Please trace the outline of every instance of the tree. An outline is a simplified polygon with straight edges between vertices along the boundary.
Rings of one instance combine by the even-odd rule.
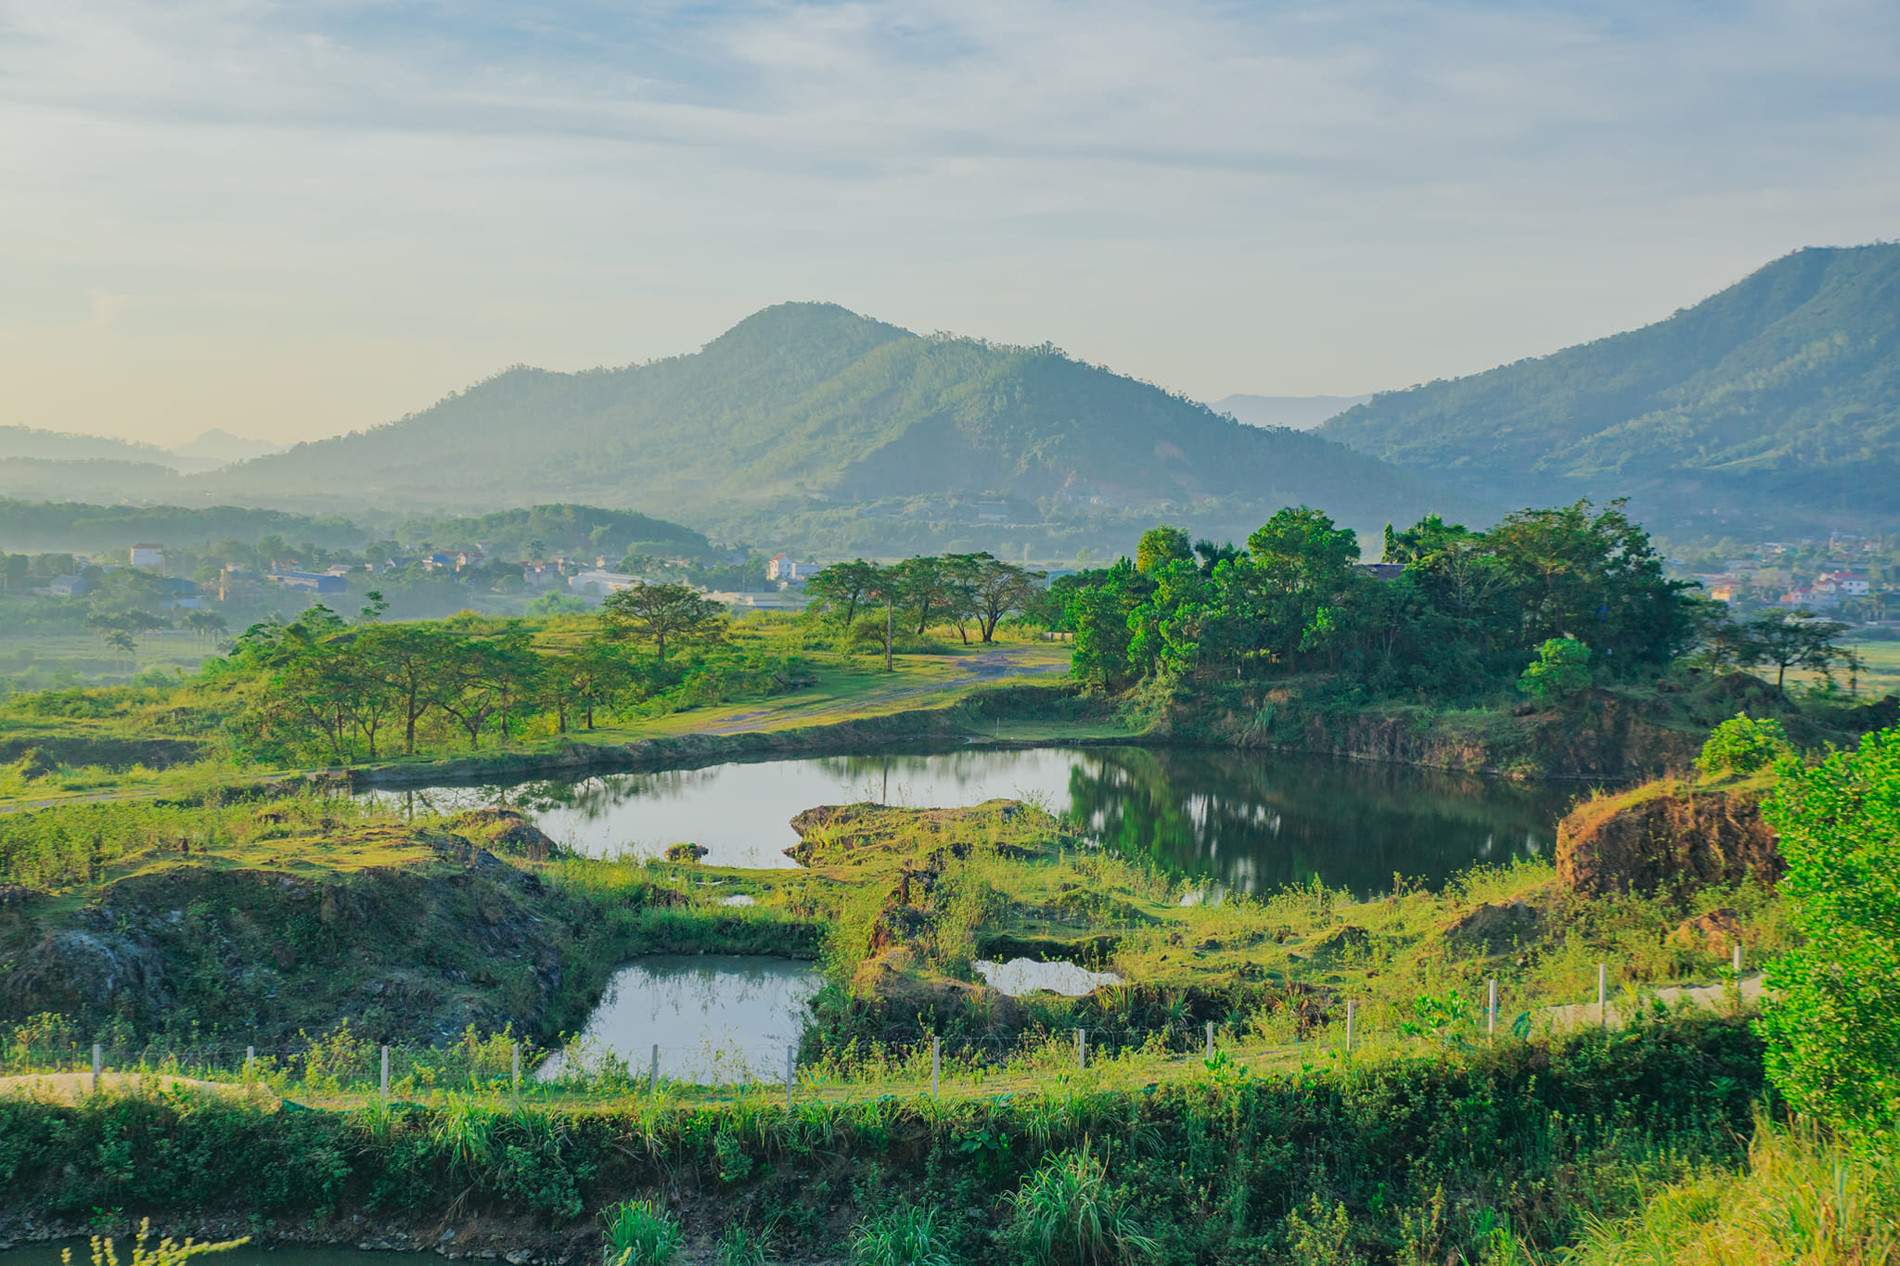
[[[1788,758],[1779,765],[1780,782],[1763,806],[1763,817],[1775,830],[1788,870],[1780,885],[1803,943],[1769,965],[1769,1001],[1757,1026],[1767,1043],[1768,1073],[1794,1106],[1846,1131],[1893,1147],[1900,1132],[1900,729],[1868,734],[1853,752],[1836,752],[1811,770]]]
[[[1826,672],[1841,652],[1834,640],[1849,627],[1841,622],[1822,619],[1810,611],[1775,608],[1761,612],[1749,620],[1730,627],[1726,634],[1736,661],[1746,668],[1766,662],[1777,667],[1777,688],[1784,686],[1786,669],[1794,667]]]
[[[1193,562],[1194,551],[1187,533],[1183,530],[1165,525],[1159,525],[1144,532],[1137,543],[1136,569],[1145,575],[1151,575],[1170,562]]]
[[[543,681],[549,699],[555,707],[559,732],[567,733],[569,710],[581,709],[585,730],[594,729],[596,712],[620,696],[631,680],[631,666],[619,649],[604,637],[591,637],[565,656],[555,657],[547,666]]]
[[[858,559],[852,562],[832,564],[808,580],[806,590],[815,610],[837,612],[838,608],[843,607],[842,627],[849,629],[853,625],[858,606],[867,596],[880,571],[877,565]]]
[[[946,613],[953,598],[953,573],[943,557],[917,556],[896,564],[890,570],[901,590],[901,601],[916,612],[916,634],[921,637],[927,630],[931,613]]]
[[[1023,608],[1034,594],[1038,582],[1045,578],[1046,573],[1029,571],[1023,567],[1000,560],[987,553],[973,555],[975,566],[971,597],[981,641],[986,644],[993,642],[995,630],[1002,619]]]
[[[602,605],[602,615],[614,639],[631,638],[652,643],[661,662],[666,659],[669,644],[694,639],[713,641],[723,636],[727,621],[726,608],[689,586],[677,583],[636,585],[611,594]]]
[[[391,691],[404,724],[405,754],[414,755],[418,722],[439,705],[451,684],[441,670],[455,655],[454,639],[437,626],[426,624],[380,624],[360,629],[353,640],[368,670],[378,675]]]
[[[886,617],[883,635],[883,644],[886,672],[894,671],[893,661],[894,613],[896,603],[904,597],[906,588],[902,577],[895,568],[878,569],[865,588],[865,596],[884,603],[886,607]]]
[[[105,634],[104,639],[108,647],[115,651],[127,661],[136,664],[137,642],[131,633],[124,629],[112,629]]]
[[[1486,547],[1515,578],[1520,615],[1519,645],[1538,644],[1553,637],[1574,636],[1614,662],[1664,663],[1675,657],[1695,636],[1695,618],[1684,594],[1694,585],[1663,578],[1661,561],[1645,532],[1623,513],[1621,499],[1597,513],[1586,499],[1565,507],[1517,511],[1483,536]]]

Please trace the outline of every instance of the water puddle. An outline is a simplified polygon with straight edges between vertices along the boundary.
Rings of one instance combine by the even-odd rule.
[[[1046,990],[1067,997],[1082,997],[1103,986],[1123,984],[1122,978],[1113,973],[1090,970],[1066,961],[1041,962],[1025,958],[1015,958],[1005,963],[977,960],[972,966],[988,985],[1009,996],[1018,997]]]
[[[551,1081],[573,1072],[622,1072],[636,1080],[649,1076],[654,1046],[658,1044],[660,1072],[665,1077],[708,1084],[782,1078],[787,1048],[796,1045],[803,1028],[807,1004],[822,985],[822,972],[816,964],[766,956],[656,955],[640,959],[616,971],[580,1037],[545,1062],[537,1076]]]

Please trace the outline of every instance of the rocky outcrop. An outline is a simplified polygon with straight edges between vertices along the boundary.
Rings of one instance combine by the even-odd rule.
[[[1592,896],[1620,892],[1663,894],[1679,900],[1704,887],[1733,885],[1748,879],[1773,884],[1786,870],[1774,834],[1761,817],[1758,792],[1694,789],[1682,783],[1651,784],[1621,796],[1600,798],[1578,806],[1560,824],[1555,848],[1560,880],[1573,891]]]
[[[1488,956],[1502,954],[1528,945],[1542,934],[1545,919],[1544,914],[1534,906],[1520,900],[1507,902],[1482,904],[1456,917],[1441,933],[1444,941],[1462,950]]]

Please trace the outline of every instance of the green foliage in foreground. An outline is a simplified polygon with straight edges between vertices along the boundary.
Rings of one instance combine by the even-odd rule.
[[[1762,812],[1777,833],[1789,870],[1781,886],[1805,943],[1775,961],[1769,973],[1769,986],[1782,996],[1767,1009],[1760,1027],[1769,1041],[1769,1072],[1793,1104],[1854,1134],[1892,1141],[1900,1134],[1900,729],[1866,735],[1856,751],[1835,753],[1810,770],[1791,760],[1780,766],[1780,782]]]
[[[747,1204],[774,1211],[783,1248],[833,1253],[837,1225],[869,1225],[904,1205],[938,1210],[944,1245],[967,1263],[1023,1261],[994,1234],[1015,1215],[1026,1233],[1056,1214],[1051,1261],[1106,1260],[1151,1238],[1156,1263],[1281,1261],[1312,1228],[1313,1199],[1346,1212],[1339,1260],[1478,1260],[1499,1231],[1543,1249],[1576,1239],[1591,1217],[1629,1215],[1650,1187],[1735,1158],[1763,1085],[1760,1042],[1739,1022],[1712,1019],[1651,1023],[1551,1044],[1506,1043],[1493,1051],[1265,1077],[1227,1075],[1114,1091],[1052,1081],[1046,1094],[953,1101],[881,1098],[786,1105],[777,1096],[749,1095],[727,1105],[686,1110],[636,1098],[609,1109],[569,1114],[511,1107],[505,1098],[369,1108],[351,1114],[271,1110],[180,1094],[154,1100],[93,1096],[72,1107],[14,1099],[0,1102],[0,1178],[14,1207],[65,1213],[128,1207],[274,1217],[337,1209],[492,1212],[570,1222],[597,1208],[676,1189],[726,1190],[711,1217]],[[690,1235],[713,1230],[688,1209],[670,1213]],[[753,1161],[743,1178],[725,1183],[739,1154]],[[1112,1254],[1082,1257],[1084,1241]]]
[[[1634,1217],[1591,1222],[1570,1266],[1786,1266],[1889,1266],[1900,1259],[1900,1161],[1890,1154],[1844,1146],[1811,1124],[1784,1125],[1758,1120],[1744,1171],[1716,1167],[1654,1193]]]

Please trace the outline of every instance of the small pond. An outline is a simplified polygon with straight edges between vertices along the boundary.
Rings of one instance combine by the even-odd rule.
[[[614,1061],[624,1062],[631,1077],[643,1078],[650,1073],[653,1046],[658,1045],[662,1076],[711,1084],[783,1077],[787,1048],[796,1045],[806,1017],[806,1005],[823,983],[817,964],[764,956],[657,955],[644,957],[616,971],[581,1035],[564,1050],[551,1056],[538,1071],[541,1080],[553,1080],[574,1068],[593,1073]]]
[[[1105,845],[1227,889],[1259,893],[1315,879],[1364,894],[1390,890],[1395,875],[1433,885],[1472,865],[1546,854],[1575,789],[1524,785],[1409,767],[1211,748],[1118,746],[997,749],[961,746],[954,749],[891,750],[877,755],[729,763],[691,770],[482,785],[442,785],[361,793],[423,811],[508,804],[531,814],[554,839],[591,856],[656,856],[672,843],[691,842],[707,847],[710,866],[790,867],[791,817],[814,805],[865,800],[921,807],[968,805],[999,796],[1034,800],[1068,817]]]
[[[1091,970],[1075,963],[1057,960],[1044,962],[1025,958],[1017,958],[1004,962],[977,960],[972,964],[976,974],[988,985],[1006,995],[1020,997],[1039,991],[1047,991],[1068,997],[1083,997],[1101,986],[1123,984],[1122,977],[1110,972]]]

